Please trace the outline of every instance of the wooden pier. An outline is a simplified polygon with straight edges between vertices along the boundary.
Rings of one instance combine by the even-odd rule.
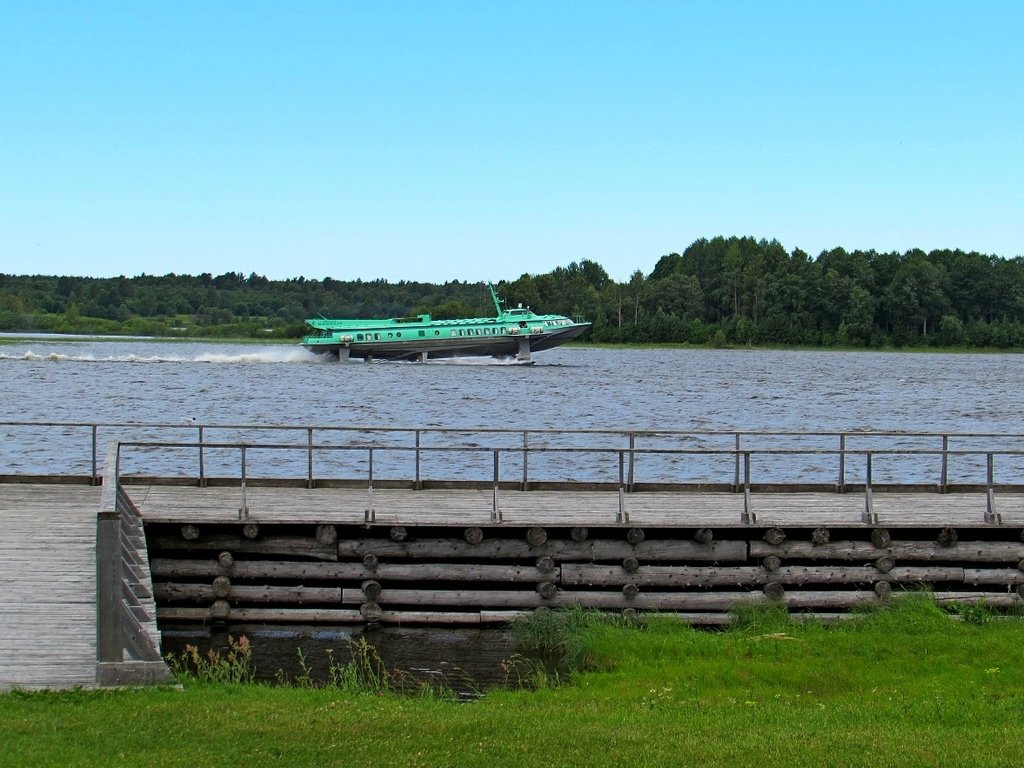
[[[0,487],[0,625],[0,689],[15,687],[24,689],[86,687],[96,684],[96,518],[101,496],[99,488],[71,486],[4,485]]]
[[[111,475],[110,480],[101,487],[60,484],[0,484],[0,518],[3,526],[0,538],[0,689],[53,689],[168,681],[169,672],[160,655],[155,606],[142,521]]]
[[[167,679],[160,658],[158,628],[238,628],[261,624],[482,624],[506,622],[531,610],[577,605],[628,614],[647,611],[675,614],[695,624],[721,624],[737,603],[777,601],[793,611],[831,618],[925,587],[942,603],[984,603],[996,609],[1018,609],[1024,601],[1024,487],[994,473],[994,454],[1005,464],[1023,454],[1016,448],[953,450],[946,435],[939,450],[902,447],[892,451],[937,461],[936,483],[874,483],[870,467],[885,447],[857,454],[841,438],[839,450],[764,447],[765,455],[832,455],[840,469],[837,481],[752,482],[749,448],[724,452],[732,476],[682,483],[635,475],[641,453],[632,434],[626,447],[610,448],[619,470],[611,480],[573,482],[537,477],[549,447],[517,439],[514,448],[456,444],[449,450],[493,457],[493,475],[484,478],[424,477],[420,472],[420,433],[412,446],[315,444],[310,429],[305,443],[115,441],[87,476],[43,477],[6,475],[0,486],[0,688],[86,686]],[[126,472],[126,455],[139,450],[162,459],[164,451],[200,460],[198,475]],[[314,457],[320,448],[368,453],[366,477],[331,477],[314,473]],[[253,473],[245,455],[258,451],[299,451],[307,460],[303,477]],[[408,451],[408,478],[374,475],[374,452]],[[236,476],[211,475],[202,457],[223,450],[236,451],[241,460]],[[949,481],[950,461],[967,458],[982,467],[983,475],[969,483]],[[863,483],[846,476],[851,456],[866,460]],[[501,452],[522,454],[514,480],[499,470],[510,464]],[[716,447],[676,453],[723,457]],[[602,450],[589,447],[575,453],[585,458]],[[660,457],[676,449],[655,448]]]

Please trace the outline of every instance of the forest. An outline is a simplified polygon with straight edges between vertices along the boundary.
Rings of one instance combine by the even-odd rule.
[[[959,250],[890,252],[832,249],[813,257],[798,248],[788,252],[778,241],[745,237],[716,237],[694,241],[684,252],[662,255],[648,275],[638,268],[626,282],[615,282],[601,265],[587,258],[547,273],[495,281],[499,294],[512,304],[522,303],[538,312],[580,316],[594,323],[585,340],[601,343],[850,348],[1024,348],[1024,257],[1009,258]],[[435,283],[296,278],[272,281],[258,274],[224,273],[104,278],[0,274],[0,330],[70,333],[200,337],[299,338],[306,317],[393,317],[428,312],[438,319],[494,314],[484,283],[454,281]]]

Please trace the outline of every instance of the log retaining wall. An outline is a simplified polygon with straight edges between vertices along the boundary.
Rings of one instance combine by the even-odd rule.
[[[478,624],[500,622],[537,609],[576,606],[629,614],[649,611],[678,614],[697,624],[722,623],[736,604],[778,601],[792,611],[830,615],[884,602],[903,592],[929,589],[940,603],[984,603],[994,608],[1016,608],[1024,603],[1024,543],[1021,528],[802,528],[576,527],[336,525],[204,525],[159,523],[147,526],[155,598],[161,624],[224,622],[379,623]]]

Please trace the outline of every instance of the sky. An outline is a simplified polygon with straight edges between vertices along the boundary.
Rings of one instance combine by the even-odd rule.
[[[960,248],[1012,258],[1024,253],[1024,2],[884,0],[611,2],[562,0],[195,2],[0,1],[0,273],[96,276],[253,272],[273,278],[502,281],[591,258],[618,281],[703,237],[749,235],[815,254],[834,247],[889,250]]]

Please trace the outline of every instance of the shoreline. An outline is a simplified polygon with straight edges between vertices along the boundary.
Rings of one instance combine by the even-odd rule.
[[[877,348],[838,346],[764,345],[731,345],[717,346],[687,343],[625,343],[577,341],[564,344],[563,348],[584,349],[630,350],[726,351],[737,352],[757,352],[774,351],[805,352],[943,354],[1019,355],[1024,353],[1024,348],[968,347],[934,347],[930,346],[896,347],[889,346]],[[272,346],[282,346],[299,345],[301,340],[276,337],[261,338],[230,336],[159,336],[104,334],[68,334],[36,332],[0,331],[0,346],[28,341],[46,343],[120,342],[230,344]]]

